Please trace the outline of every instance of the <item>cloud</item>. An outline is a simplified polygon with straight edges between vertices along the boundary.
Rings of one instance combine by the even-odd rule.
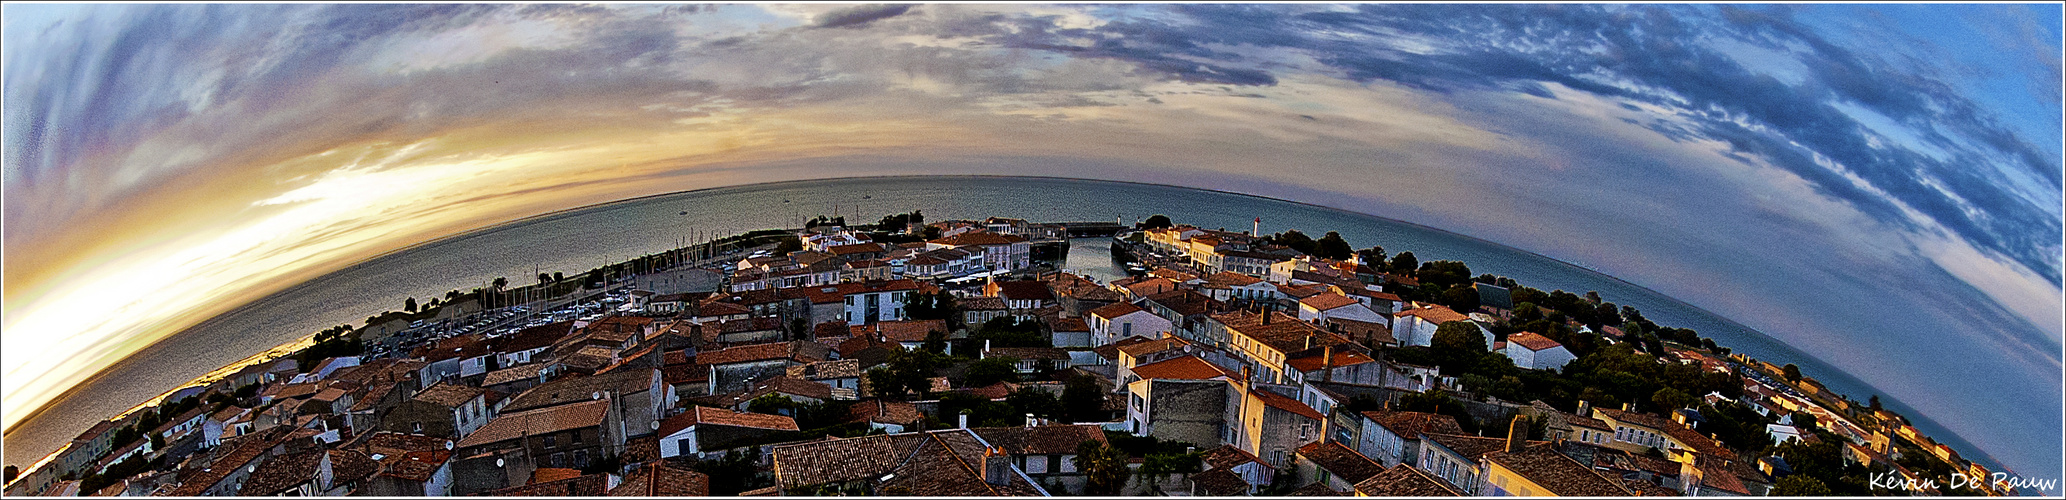
[[[823,28],[859,28],[875,21],[903,15],[916,6],[911,4],[890,4],[888,5],[868,5],[830,12],[818,16],[816,27]]]

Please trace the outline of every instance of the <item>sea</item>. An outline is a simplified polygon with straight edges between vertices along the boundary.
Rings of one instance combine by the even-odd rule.
[[[1411,250],[1420,261],[1460,260],[1475,274],[1492,273],[1542,290],[1597,291],[1608,301],[1637,308],[1659,325],[1691,328],[1736,352],[1776,364],[1794,363],[1832,389],[1858,400],[1882,391],[1755,330],[1632,283],[1534,253],[1459,234],[1367,214],[1242,194],[1149,184],[1054,178],[993,176],[918,176],[810,180],[707,189],[625,200],[521,219],[379,256],[295,286],[188,329],[123,360],[4,436],[5,461],[27,468],[93,424],[181,386],[210,371],[338,324],[362,324],[366,317],[400,307],[403,298],[442,296],[446,290],[475,288],[505,276],[512,284],[532,283],[539,272],[578,273],[608,263],[671,249],[704,238],[760,229],[798,227],[816,215],[839,215],[851,222],[873,221],[885,215],[921,210],[927,221],[1013,217],[1039,222],[1100,221],[1130,224],[1160,213],[1181,224],[1243,232],[1258,217],[1264,234],[1295,228],[1315,237],[1336,230],[1357,249],[1379,244],[1391,255]],[[1107,281],[1125,272],[1112,264],[1104,239],[1076,239],[1062,266]],[[1972,458],[1984,457],[1975,447],[1899,401],[1882,396],[1884,405],[1909,417],[1920,430]]]

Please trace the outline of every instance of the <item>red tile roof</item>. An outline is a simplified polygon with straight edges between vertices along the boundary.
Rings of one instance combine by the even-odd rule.
[[[1149,364],[1137,366],[1132,369],[1133,374],[1144,379],[1205,380],[1221,377],[1238,378],[1238,374],[1194,356],[1184,356]]]
[[[1120,302],[1090,310],[1088,315],[1109,319],[1115,319],[1132,313],[1146,311],[1138,306],[1128,303]]]
[[[1605,477],[1591,467],[1582,464],[1548,447],[1529,447],[1515,452],[1498,452],[1486,454],[1483,460],[1500,465],[1559,496],[1633,496],[1634,492],[1618,480]]]
[[[1403,439],[1416,440],[1422,433],[1459,435],[1463,433],[1457,420],[1452,416],[1426,412],[1385,410],[1362,411],[1363,416],[1384,427]]]
[[[1409,316],[1414,316],[1438,325],[1452,321],[1461,321],[1468,320],[1468,317],[1444,306],[1438,305],[1431,305],[1426,307],[1409,309],[1394,314],[1395,317],[1401,318]]]
[[[826,251],[837,256],[842,256],[865,253],[876,252],[881,252],[885,250],[882,244],[875,243],[860,243],[856,244],[838,245],[827,247]]]
[[[625,475],[622,483],[608,492],[609,496],[657,497],[670,496],[709,496],[710,477],[697,471],[673,467],[663,462],[645,464]]]
[[[1328,361],[1325,355],[1321,353],[1286,359],[1287,364],[1302,372],[1319,371]],[[1333,353],[1332,365],[1337,368],[1372,362],[1376,361],[1369,356],[1356,351],[1341,349]]]
[[[1316,420],[1326,420],[1326,417],[1302,402],[1267,390],[1254,390],[1253,392],[1265,405]]]
[[[1223,445],[1203,452],[1203,459],[1210,468],[1221,469],[1231,469],[1249,463],[1269,465],[1258,457],[1246,451],[1231,445]]]
[[[809,341],[783,342],[747,345],[700,353],[696,358],[697,363],[707,365],[718,365],[736,363],[788,359],[793,359],[800,362],[820,361],[824,356],[820,355],[812,356],[803,345]]]
[[[1328,293],[1311,296],[1300,300],[1300,304],[1324,311],[1354,305],[1361,305],[1361,301],[1339,294]]]
[[[1512,334],[1508,336],[1506,341],[1510,344],[1518,344],[1532,351],[1541,351],[1561,346],[1560,344],[1553,340],[1536,333],[1523,331]]]
[[[1384,470],[1384,466],[1337,442],[1331,441],[1317,441],[1298,448],[1297,454],[1304,457],[1319,467],[1339,477],[1350,484],[1355,484],[1376,475]]]
[[[1054,295],[1045,282],[1037,281],[1001,281],[996,283],[998,290],[997,296],[1010,300],[1029,300],[1050,301],[1054,300]]]
[[[1044,425],[1031,427],[986,427],[969,429],[994,446],[1003,447],[1008,454],[1074,455],[1078,445],[1085,441],[1094,441],[1102,444],[1107,442],[1103,429],[1094,425]]]
[[[1402,464],[1393,467],[1354,485],[1355,491],[1361,495],[1383,497],[1445,497],[1463,496],[1461,492],[1450,486],[1445,482],[1413,466]]]

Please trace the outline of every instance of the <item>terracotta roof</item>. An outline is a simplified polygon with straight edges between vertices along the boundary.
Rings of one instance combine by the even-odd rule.
[[[1194,356],[1185,356],[1134,367],[1131,372],[1143,379],[1205,380],[1220,377],[1231,379],[1238,378],[1238,374]]]
[[[333,484],[340,484],[358,481],[371,477],[381,469],[381,465],[364,453],[352,450],[334,450],[327,450],[332,464],[332,470]]]
[[[597,497],[606,495],[608,474],[589,474],[571,478],[488,491],[482,494],[489,496],[532,496],[555,497]]]
[[[1586,427],[1598,430],[1609,431],[1613,430],[1611,427],[1601,420],[1589,417],[1574,415],[1565,415],[1565,422],[1570,425]]]
[[[683,413],[662,421],[659,431],[660,435],[667,436],[694,425],[704,424],[721,426],[794,431],[799,429],[795,420],[786,416],[736,411],[728,409],[694,406]]]
[[[1253,393],[1266,405],[1316,420],[1326,420],[1325,416],[1300,401],[1266,390],[1254,390]]]
[[[395,455],[385,455],[380,461],[382,469],[378,475],[416,482],[429,482],[437,471],[450,459],[452,451],[438,449],[436,450],[410,451]]]
[[[1225,325],[1230,335],[1235,334],[1246,336],[1271,348],[1287,354],[1334,345],[1339,346],[1344,344],[1355,345],[1353,341],[1334,333],[1323,330],[1283,313],[1272,311],[1270,323],[1265,325],[1260,322],[1262,316],[1244,311],[1215,315],[1213,319]]]
[[[1324,311],[1354,305],[1361,305],[1361,302],[1353,298],[1338,294],[1327,293],[1314,295],[1300,300],[1300,304]]]
[[[1225,468],[1215,468],[1213,469],[1190,475],[1189,480],[1204,493],[1211,496],[1236,496],[1246,494],[1251,486],[1248,482],[1237,473]]]
[[[1463,431],[1455,418],[1451,416],[1426,412],[1373,410],[1362,412],[1362,415],[1384,427],[1403,439],[1416,440],[1422,433],[1461,435]]]
[[[1124,347],[1135,344],[1153,341],[1147,338],[1139,336],[1130,336],[1111,343],[1093,348],[1092,351],[1106,360],[1115,361],[1119,358],[1119,354]]]
[[[1355,492],[1365,496],[1390,497],[1422,497],[1463,496],[1463,494],[1443,481],[1413,466],[1402,464],[1379,473],[1354,485]]]
[[[1137,358],[1151,354],[1180,348],[1190,344],[1180,338],[1172,337],[1164,338],[1127,343],[1118,347],[1118,351]]]
[[[1662,496],[1671,497],[1684,496],[1682,492],[1668,488],[1652,482],[1640,479],[1625,478],[1620,481],[1638,496]]]
[[[1091,330],[1087,323],[1081,318],[1055,318],[1049,322],[1050,330],[1054,332],[1088,332]]]
[[[1506,340],[1509,344],[1518,344],[1532,351],[1541,351],[1557,347],[1562,345],[1553,340],[1536,333],[1523,331],[1509,335]]]
[[[1697,431],[1677,422],[1671,422],[1665,430],[1671,438],[1687,445],[1695,452],[1712,457],[1735,458],[1736,453],[1713,439]]]
[[[842,357],[852,359],[861,352],[870,348],[880,347],[894,351],[900,351],[904,350],[901,344],[894,340],[883,340],[873,335],[858,335],[840,342],[836,349]]]
[[[876,243],[859,243],[857,244],[838,245],[826,247],[826,251],[834,255],[839,256],[873,252],[880,252],[885,250],[883,245]]]
[[[1605,477],[1593,469],[1547,447],[1531,447],[1515,452],[1498,452],[1486,454],[1484,460],[1497,464],[1560,496],[1633,496],[1634,492],[1618,480]]]
[[[699,353],[696,358],[697,364],[712,365],[788,359],[800,362],[820,361],[827,358],[824,345],[808,341],[792,341],[739,346],[713,351]]]
[[[872,401],[859,402],[850,407],[849,422],[859,422],[863,421],[904,425],[910,425],[924,420],[924,416],[915,405],[905,402],[894,402],[877,399]]]
[[[526,484],[534,484],[574,478],[581,476],[583,472],[573,468],[543,467],[533,470],[530,478]]]
[[[1263,282],[1264,280],[1250,275],[1228,271],[1222,271],[1204,277],[1205,283],[1208,287],[1225,288],[1236,286],[1243,286]]]
[[[656,462],[643,465],[625,475],[622,483],[608,492],[610,496],[657,497],[664,496],[709,496],[709,476],[693,470],[678,468],[668,465],[664,462]]]
[[[1319,370],[1328,362],[1324,353],[1315,353],[1288,359],[1285,363],[1302,372],[1307,372]],[[1364,363],[1374,362],[1373,358],[1360,352],[1344,349],[1340,349],[1333,353],[1332,366],[1337,367],[1351,366]]]
[[[293,431],[293,427],[284,425],[225,441],[222,446],[227,449],[201,470],[181,469],[179,485],[171,490],[169,496],[198,496],[237,470],[250,464],[286,438]]]
[[[1438,444],[1470,460],[1475,460],[1489,453],[1502,452],[1507,444],[1505,438],[1472,436],[1455,434],[1422,433],[1424,439]],[[1525,449],[1550,449],[1551,443],[1547,441],[1528,441]]]
[[[1167,292],[1176,289],[1176,283],[1164,278],[1156,277],[1129,284],[1121,285],[1134,295],[1143,296]]]
[[[1000,381],[987,386],[971,388],[967,388],[957,389],[956,392],[967,394],[990,400],[1002,400],[1019,387],[1016,384]]]
[[[1231,469],[1249,463],[1269,465],[1258,457],[1246,451],[1231,445],[1223,445],[1203,452],[1203,459],[1210,468],[1224,468]]]
[[[609,400],[598,399],[589,401],[505,414],[498,416],[461,440],[456,447],[466,448],[516,439],[527,434],[535,435],[587,427],[596,427],[602,424],[610,406]]]
[[[418,392],[411,400],[419,401],[449,408],[457,407],[483,394],[483,389],[446,382],[440,382]]]
[[[1109,319],[1115,319],[1132,313],[1146,311],[1138,306],[1128,303],[1120,302],[1090,310],[1087,314],[1089,315]]]
[[[274,456],[262,462],[235,494],[242,496],[274,496],[295,486],[316,479],[319,464],[326,454],[322,449],[297,453]]]
[[[484,386],[491,386],[528,379],[537,379],[540,373],[547,365],[543,363],[531,363],[489,372],[485,375],[481,383]]]
[[[363,451],[369,454],[379,454],[391,456],[414,451],[424,451],[445,450],[447,445],[451,440],[439,437],[382,431],[373,433],[367,436],[362,445]]]
[[[570,320],[525,328],[514,334],[490,340],[491,349],[499,353],[512,353],[547,347],[573,332],[574,321]]]
[[[1044,425],[1031,427],[987,427],[970,429],[990,444],[1002,447],[1010,454],[1071,455],[1076,453],[1077,446],[1085,441],[1107,442],[1102,429],[1094,425]]]
[[[1418,317],[1438,325],[1452,321],[1461,321],[1468,320],[1468,317],[1444,306],[1438,305],[1431,305],[1426,307],[1409,309],[1393,314],[1397,318],[1412,316]]]
[[[1298,448],[1297,453],[1321,468],[1341,478],[1350,484],[1355,484],[1376,475],[1384,470],[1384,466],[1339,443],[1331,441],[1317,441]]]
[[[929,332],[936,331],[946,333],[950,332],[944,320],[908,320],[904,321],[889,321],[870,324],[856,325],[849,327],[854,337],[880,335],[885,336],[894,341],[903,342],[920,342],[924,341]]]

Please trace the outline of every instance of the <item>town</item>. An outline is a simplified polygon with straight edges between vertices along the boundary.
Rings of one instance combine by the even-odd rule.
[[[26,471],[9,465],[6,495],[117,496],[622,496],[884,495],[889,496],[1621,496],[2008,495],[2008,485],[1946,479],[2000,477],[1915,430],[1902,415],[1834,393],[1795,367],[1754,360],[1685,329],[1659,325],[1594,293],[1546,292],[1451,261],[1420,262],[1412,253],[1353,248],[1337,234],[1262,233],[1260,219],[1246,232],[1181,225],[1159,214],[1136,223],[1037,223],[1007,218],[928,222],[916,211],[861,224],[820,216],[799,229],[754,231],[577,273],[502,279],[319,332],[293,354],[246,363],[95,426]],[[1111,238],[1112,258],[1131,275],[1103,282],[1057,263],[1072,240]],[[1911,486],[1873,489],[1883,479]]]

